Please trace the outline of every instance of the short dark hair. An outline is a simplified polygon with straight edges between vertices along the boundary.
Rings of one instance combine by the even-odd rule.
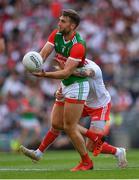
[[[64,16],[68,16],[76,25],[76,27],[79,25],[80,21],[80,16],[79,15],[75,10],[71,9],[64,9],[62,12],[63,17]]]

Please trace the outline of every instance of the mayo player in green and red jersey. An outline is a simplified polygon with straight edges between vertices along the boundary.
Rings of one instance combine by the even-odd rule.
[[[65,131],[70,138],[75,148],[79,153],[81,157],[81,162],[74,168],[70,171],[88,170],[93,168],[93,164],[87,152],[84,140],[83,135],[89,138],[93,141],[97,141],[95,146],[102,144],[102,134],[97,134],[83,127],[79,127],[78,123],[82,113],[85,102],[89,93],[89,83],[87,77],[80,77],[72,75],[76,68],[81,67],[84,65],[86,54],[86,48],[85,41],[81,37],[77,31],[76,33],[76,29],[80,22],[80,18],[77,12],[73,10],[69,9],[63,11],[59,19],[58,28],[52,32],[48,38],[48,40],[45,45],[40,52],[40,54],[44,60],[50,55],[54,49],[56,53],[55,59],[59,64],[59,65],[62,70],[57,71],[53,72],[40,72],[33,74],[40,77],[44,77],[57,79],[61,79],[61,85],[62,91],[65,94],[64,99],[64,104],[55,103],[52,110],[51,117],[52,128],[48,133],[45,143],[49,143],[57,136],[58,136],[57,132],[53,129],[56,129],[56,124],[61,123],[61,119],[63,119],[63,123],[60,128]],[[22,145],[20,150],[26,155],[30,157],[27,150]]]

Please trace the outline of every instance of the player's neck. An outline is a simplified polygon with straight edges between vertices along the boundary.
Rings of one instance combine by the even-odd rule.
[[[67,41],[72,40],[76,32],[74,31],[70,32],[69,34],[65,34],[64,37],[65,41]]]

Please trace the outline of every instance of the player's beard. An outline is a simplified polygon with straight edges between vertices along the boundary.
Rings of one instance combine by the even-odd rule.
[[[69,35],[71,33],[70,29],[69,31],[66,31],[65,29],[60,31],[59,29],[60,34],[61,32],[63,36]]]

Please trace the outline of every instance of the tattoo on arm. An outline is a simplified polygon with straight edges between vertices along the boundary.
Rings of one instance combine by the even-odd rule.
[[[82,77],[89,77],[93,75],[94,75],[94,71],[91,69],[82,68],[78,68],[75,72],[74,70],[74,75]]]

